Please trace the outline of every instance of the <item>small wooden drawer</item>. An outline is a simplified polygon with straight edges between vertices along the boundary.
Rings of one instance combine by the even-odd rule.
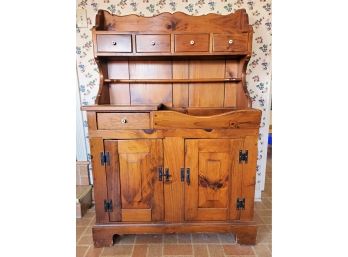
[[[213,51],[216,52],[244,52],[248,50],[248,33],[236,33],[232,34],[214,34],[213,37]]]
[[[209,50],[209,34],[179,34],[175,35],[175,52],[208,52]]]
[[[157,52],[170,52],[170,35],[136,35],[136,50],[138,53]]]
[[[150,120],[149,113],[98,113],[97,115],[97,119],[98,129],[107,129],[105,130],[112,129],[150,129]]]
[[[131,35],[114,34],[112,35],[97,35],[97,51],[100,52],[122,52],[127,53],[132,52],[132,50]]]

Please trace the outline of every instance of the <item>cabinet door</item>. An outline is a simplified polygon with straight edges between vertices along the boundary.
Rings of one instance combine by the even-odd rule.
[[[163,149],[162,140],[158,139],[153,139],[149,140],[105,140],[105,151],[110,153],[110,165],[106,165],[108,194],[108,198],[112,200],[113,204],[113,210],[110,214],[110,221],[126,221],[130,222],[135,221],[160,221],[164,219],[163,190],[163,182],[159,180],[159,176],[158,171],[159,167],[163,167]]]
[[[239,219],[239,212],[236,208],[236,199],[241,193],[242,169],[242,165],[239,165],[239,150],[242,149],[242,140],[238,139],[205,139],[199,140],[194,139],[190,140],[185,140],[186,151],[185,156],[186,180],[185,187],[185,220],[230,220]],[[189,171],[189,180],[188,182],[187,173]]]

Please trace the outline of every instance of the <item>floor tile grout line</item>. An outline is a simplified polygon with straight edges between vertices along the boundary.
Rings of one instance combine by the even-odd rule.
[[[83,256],[84,257],[86,256],[91,246],[89,246],[85,252]]]

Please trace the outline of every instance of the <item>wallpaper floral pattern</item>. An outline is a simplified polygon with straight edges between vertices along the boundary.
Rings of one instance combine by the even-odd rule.
[[[77,45],[76,44],[77,70],[81,102],[82,105],[89,105],[94,103],[98,88],[98,70],[93,57],[91,31],[90,29],[94,26],[96,12],[100,9],[106,10],[113,14],[121,15],[134,14],[145,16],[153,16],[163,12],[175,12],[179,11],[192,15],[200,15],[210,13],[215,13],[225,15],[241,8],[245,8],[249,16],[249,23],[254,27],[253,46],[253,53],[247,69],[247,84],[248,90],[253,102],[253,106],[263,111],[260,133],[259,134],[259,146],[257,170],[256,189],[255,195],[256,199],[260,199],[266,164],[269,108],[269,103],[271,80],[271,49],[272,45],[271,38],[272,34],[271,25],[272,27],[271,18],[272,13],[271,6],[271,0],[236,0],[232,1],[222,0],[215,1],[205,0],[183,0],[179,1],[165,0],[158,0],[154,1],[144,0],[137,1],[133,0],[77,0],[77,8],[84,13],[86,19],[83,25],[77,23],[76,27]],[[87,136],[87,121],[84,113],[84,124]]]

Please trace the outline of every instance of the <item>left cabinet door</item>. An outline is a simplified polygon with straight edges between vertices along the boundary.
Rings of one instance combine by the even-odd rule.
[[[159,170],[163,168],[163,143],[161,139],[147,139],[143,140],[104,140],[105,152],[109,152],[110,164],[106,166],[107,188],[108,198],[112,201],[113,209],[110,213],[110,221],[140,222],[161,221],[164,219],[163,181],[160,177]]]

